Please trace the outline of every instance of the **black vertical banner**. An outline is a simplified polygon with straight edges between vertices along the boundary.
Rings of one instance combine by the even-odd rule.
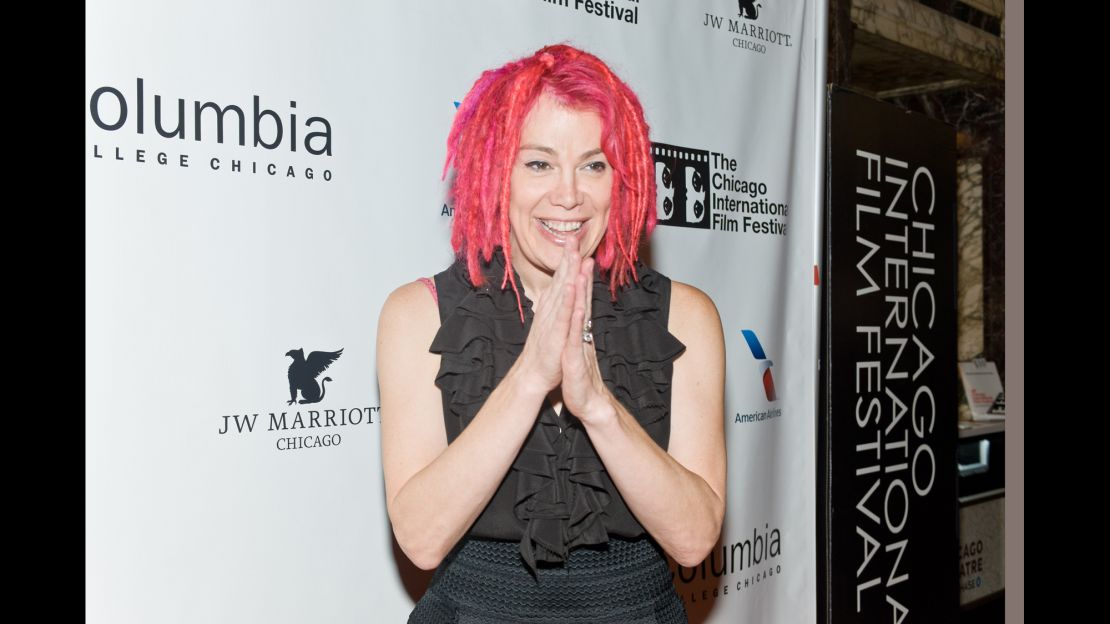
[[[826,549],[820,563],[824,621],[831,623],[954,623],[958,616],[958,539],[956,386],[955,241],[956,179],[955,130],[950,126],[835,87],[828,94],[828,151],[822,364],[819,482],[822,492],[819,543]]]

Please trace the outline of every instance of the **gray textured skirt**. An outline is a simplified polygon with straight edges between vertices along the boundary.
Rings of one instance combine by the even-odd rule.
[[[607,547],[579,547],[571,550],[565,566],[540,563],[537,577],[533,577],[523,561],[516,542],[464,537],[437,569],[427,590],[408,618],[408,624],[510,624],[525,623],[548,624],[590,623],[621,624],[686,624],[688,620],[684,605],[674,589],[665,555],[656,542],[646,535],[636,539],[611,538]]]

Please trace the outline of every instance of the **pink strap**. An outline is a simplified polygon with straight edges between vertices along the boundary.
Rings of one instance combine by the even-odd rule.
[[[419,280],[427,286],[433,297],[438,306],[438,296],[435,284],[433,279],[426,277],[420,277]]]

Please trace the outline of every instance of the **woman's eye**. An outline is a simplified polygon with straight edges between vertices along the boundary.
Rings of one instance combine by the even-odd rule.
[[[601,161],[596,161],[586,165],[586,168],[592,171],[600,173],[606,170],[607,164]]]
[[[532,161],[525,164],[526,167],[535,171],[542,171],[551,167],[547,162],[543,161]]]

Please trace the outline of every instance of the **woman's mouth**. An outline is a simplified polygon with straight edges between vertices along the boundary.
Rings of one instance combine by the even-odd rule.
[[[576,240],[584,230],[584,221],[566,221],[542,219],[536,219],[537,227],[548,239],[557,244],[562,244],[568,240]]]

